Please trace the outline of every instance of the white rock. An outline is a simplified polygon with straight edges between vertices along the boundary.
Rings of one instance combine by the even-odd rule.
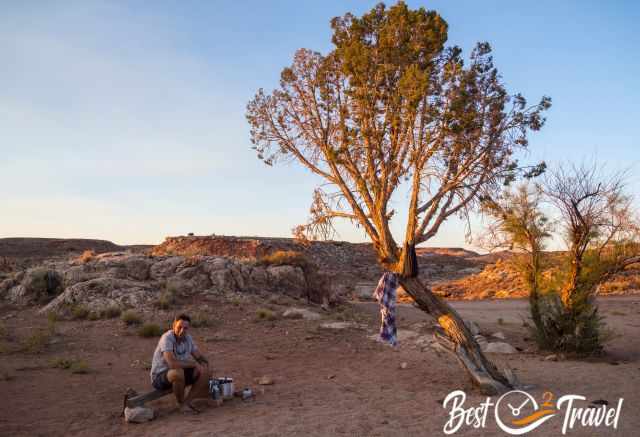
[[[405,341],[419,336],[419,333],[414,331],[408,330],[404,330],[401,329],[397,330],[397,337],[398,341]]]
[[[506,338],[504,334],[505,333],[499,332],[495,332],[497,333],[493,333],[492,336],[493,337],[503,340],[507,339]]]
[[[302,308],[290,308],[283,312],[283,318],[293,318],[300,317],[306,320],[317,320],[321,318],[321,315],[315,312]]]
[[[517,350],[512,346],[507,343],[501,342],[494,342],[488,344],[483,350],[488,353],[492,353],[511,354],[517,353]]]
[[[125,410],[125,421],[132,423],[142,423],[153,420],[154,416],[154,410],[150,408],[141,407],[137,407],[131,408],[127,407]]]
[[[324,329],[333,329],[337,330],[350,328],[354,328],[358,327],[358,325],[352,322],[333,322],[329,323],[325,323],[319,326]]]

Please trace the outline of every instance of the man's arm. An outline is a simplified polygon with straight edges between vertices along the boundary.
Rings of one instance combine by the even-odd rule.
[[[168,365],[170,369],[191,368],[197,367],[199,364],[195,361],[190,359],[186,360],[178,360],[172,351],[163,351],[163,356]]]
[[[196,349],[192,351],[191,354],[198,363],[203,364],[209,364],[208,359],[198,350],[200,349]]]

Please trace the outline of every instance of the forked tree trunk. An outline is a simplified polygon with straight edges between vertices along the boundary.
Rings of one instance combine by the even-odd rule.
[[[432,293],[431,289],[424,284],[416,277],[403,277],[399,275],[399,281],[405,290],[414,300],[419,308],[431,315],[437,320],[443,331],[435,335],[443,346],[454,354],[473,382],[483,394],[492,395],[508,391],[513,388],[513,382],[508,380],[483,354],[478,344],[462,319],[450,305]]]

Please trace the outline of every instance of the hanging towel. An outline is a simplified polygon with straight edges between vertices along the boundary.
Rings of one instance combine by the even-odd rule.
[[[395,273],[385,272],[382,276],[375,290],[373,295],[380,305],[381,319],[380,340],[385,341],[394,346],[397,344],[396,315],[396,290],[398,286],[398,281]]]

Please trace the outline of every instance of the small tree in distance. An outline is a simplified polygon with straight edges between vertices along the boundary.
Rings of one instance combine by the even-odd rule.
[[[491,242],[491,248],[514,249],[517,258],[525,262],[518,263],[529,292],[530,309],[537,341],[541,348],[587,355],[602,352],[605,330],[595,302],[598,287],[611,276],[640,261],[640,233],[631,206],[630,198],[624,194],[623,178],[620,174],[605,175],[594,165],[583,165],[556,166],[546,173],[544,184],[532,186],[522,185],[516,192],[506,192],[494,199],[488,198],[483,201],[483,211],[493,219],[484,240]],[[565,253],[551,257],[543,252],[545,240],[551,236],[551,225],[540,206],[545,201],[556,207],[558,221],[568,249]],[[542,281],[543,268],[551,267],[555,274]]]
[[[483,200],[482,212],[491,218],[492,222],[487,226],[487,230],[482,242],[483,247],[492,250],[499,249],[516,251],[516,266],[520,272],[528,289],[531,316],[539,343],[546,344],[544,324],[541,312],[541,277],[543,269],[543,259],[545,244],[545,240],[551,237],[552,225],[548,218],[542,211],[541,206],[543,193],[541,187],[537,185],[522,184],[514,192],[506,191],[495,199],[487,198]]]
[[[260,89],[247,106],[247,118],[251,128],[251,139],[260,159],[270,165],[282,159],[296,161],[320,177],[335,191],[328,193],[317,190],[314,196],[311,221],[304,227],[307,232],[325,234],[331,230],[333,219],[344,218],[360,225],[371,240],[381,267],[398,274],[400,283],[420,308],[434,317],[441,328],[441,340],[456,356],[474,382],[486,393],[496,393],[510,388],[511,384],[484,355],[460,317],[447,303],[437,297],[410,270],[413,247],[434,237],[444,222],[453,215],[464,215],[477,206],[482,197],[496,193],[504,183],[513,180],[519,169],[513,153],[527,147],[527,131],[540,129],[544,123],[542,112],[551,106],[548,97],[530,107],[522,95],[508,95],[493,64],[489,43],[480,43],[473,51],[467,66],[458,47],[445,48],[447,24],[436,12],[423,9],[410,10],[403,1],[389,8],[381,3],[360,18],[349,14],[331,20],[334,49],[326,55],[306,49],[297,50],[292,66],[283,70],[279,87],[269,94]],[[392,198],[409,185],[404,241],[396,242],[389,225],[395,213],[390,207]]]
[[[589,165],[558,166],[545,176],[544,191],[551,203],[558,209],[567,247],[567,268],[562,287],[558,290],[559,302],[549,306],[550,316],[545,324],[545,336],[548,348],[585,354],[599,353],[602,348],[603,331],[601,318],[598,314],[595,298],[599,285],[611,276],[640,261],[640,234],[637,220],[631,207],[631,198],[624,193],[624,177],[620,174],[605,175],[596,163]]]

